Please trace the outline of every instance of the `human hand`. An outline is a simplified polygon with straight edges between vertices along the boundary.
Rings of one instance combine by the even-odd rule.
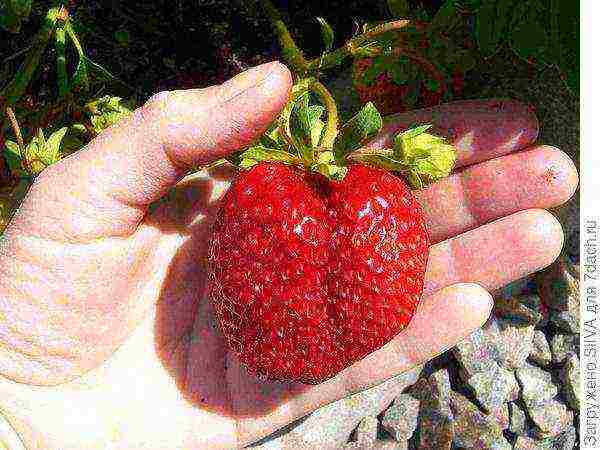
[[[432,242],[423,301],[411,325],[391,342],[333,378],[317,386],[261,381],[248,374],[225,349],[205,294],[205,259],[210,226],[218,201],[236,172],[226,165],[183,179],[168,200],[149,211],[148,206],[163,196],[193,166],[208,163],[248,144],[264,131],[285,104],[291,85],[290,73],[281,65],[274,62],[249,71],[218,87],[158,94],[131,116],[100,135],[84,149],[46,169],[35,182],[0,243],[0,409],[29,449],[187,449],[232,448],[253,442],[322,405],[382,381],[436,356],[472,332],[486,320],[491,308],[490,291],[550,264],[559,255],[563,238],[559,223],[542,209],[559,205],[570,197],[577,185],[576,169],[565,154],[553,148],[533,145],[537,135],[537,121],[527,109],[513,102],[461,102],[394,117],[373,145],[383,145],[395,130],[417,120],[434,122],[437,133],[448,136],[459,148],[458,170],[449,177],[416,194],[425,209]]]

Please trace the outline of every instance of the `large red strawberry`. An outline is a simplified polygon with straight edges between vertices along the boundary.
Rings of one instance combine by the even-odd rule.
[[[410,322],[420,298],[429,247],[422,211],[408,187],[401,179],[386,171],[362,165],[352,165],[342,182],[329,180],[319,174],[311,175],[280,163],[264,162],[241,174],[228,193],[215,227],[210,254],[214,284],[213,301],[225,338],[246,366],[269,377],[313,383],[326,379],[385,344]]]
[[[322,111],[308,105],[308,99],[304,97],[286,110],[277,132],[268,134],[269,149],[262,142],[241,154],[241,166],[251,169],[242,170],[226,195],[216,221],[209,251],[209,275],[211,296],[221,330],[229,347],[251,372],[271,379],[316,383],[327,379],[385,344],[408,325],[420,300],[429,247],[423,212],[403,178],[372,164],[406,171],[411,180],[437,176],[428,169],[424,170],[425,155],[438,168],[448,162],[449,148],[441,139],[425,133],[426,126],[407,131],[396,138],[397,150],[351,156],[349,152],[381,126],[381,119],[372,105],[368,105],[342,129],[332,152],[327,150],[333,130],[318,123]],[[369,120],[376,125],[365,134],[360,134],[370,127]]]

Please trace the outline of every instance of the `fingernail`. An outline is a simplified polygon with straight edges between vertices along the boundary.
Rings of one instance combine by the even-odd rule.
[[[227,91],[231,96],[244,91],[260,83],[269,77],[277,68],[281,64],[277,61],[274,61],[265,63],[247,70],[238,74],[220,86]]]

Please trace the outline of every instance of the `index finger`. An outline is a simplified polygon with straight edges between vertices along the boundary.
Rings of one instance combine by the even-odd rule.
[[[458,150],[457,167],[465,166],[517,151],[530,145],[538,138],[539,124],[532,108],[517,101],[492,99],[490,100],[469,100],[452,102],[431,108],[403,113],[385,118],[383,131],[365,147],[370,148],[382,148],[391,147],[393,135],[415,124],[432,123],[434,133],[447,138]]]

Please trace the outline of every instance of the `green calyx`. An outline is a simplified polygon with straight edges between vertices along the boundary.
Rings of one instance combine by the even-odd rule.
[[[344,178],[349,163],[360,162],[404,174],[413,188],[420,188],[450,174],[456,160],[456,149],[442,138],[426,132],[432,125],[417,126],[395,135],[393,149],[362,150],[363,146],[381,131],[383,124],[382,117],[372,103],[367,103],[349,120],[340,126],[335,102],[325,87],[314,78],[307,78],[295,84],[292,90],[291,98],[279,117],[257,142],[229,160],[245,170],[263,161],[273,161],[302,167],[306,170],[316,172],[336,181]]]
[[[397,134],[394,138],[393,149],[386,149],[364,152],[358,152],[350,156],[351,159],[371,164],[404,174],[412,187],[419,189],[449,175],[456,162],[456,148],[446,142],[444,138],[425,132],[433,126],[429,124],[414,127]]]

